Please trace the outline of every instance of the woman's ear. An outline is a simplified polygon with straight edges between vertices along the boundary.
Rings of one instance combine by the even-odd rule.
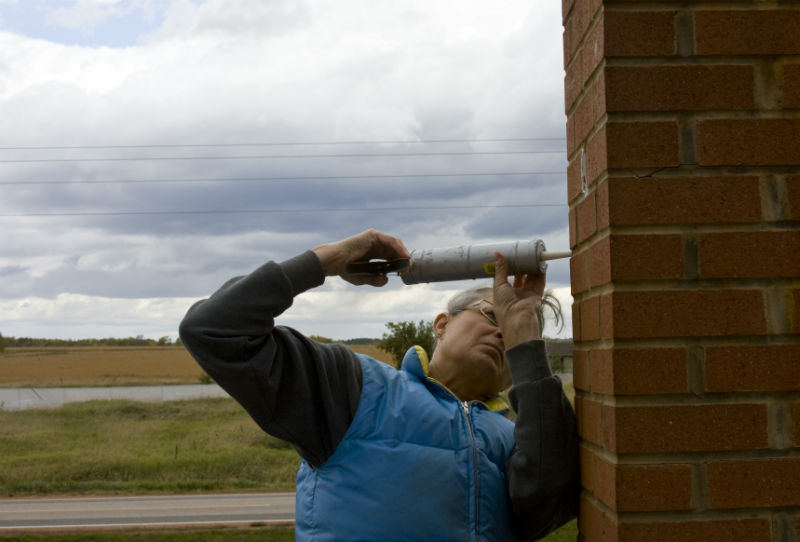
[[[434,335],[437,339],[441,339],[444,334],[446,326],[449,321],[449,315],[446,313],[439,313],[435,318],[433,324],[433,329]]]

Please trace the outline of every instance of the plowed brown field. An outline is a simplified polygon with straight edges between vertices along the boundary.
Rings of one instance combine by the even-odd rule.
[[[6,348],[4,353],[0,354],[0,386],[65,386],[88,385],[131,385],[144,384],[199,383],[203,375],[203,371],[184,348],[176,346],[162,347],[149,346],[145,347],[42,347]],[[389,355],[373,346],[356,346],[351,347],[354,351],[367,354],[383,361],[391,361]]]

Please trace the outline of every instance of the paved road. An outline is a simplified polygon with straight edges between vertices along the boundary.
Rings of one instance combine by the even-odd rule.
[[[183,496],[104,497],[82,498],[30,499],[0,499],[0,531],[14,529],[101,527],[208,524],[260,523],[294,522],[295,502],[295,493],[259,493],[253,494],[187,495]]]

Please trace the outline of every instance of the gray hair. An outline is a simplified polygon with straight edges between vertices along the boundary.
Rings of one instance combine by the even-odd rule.
[[[449,315],[454,316],[467,309],[473,303],[489,294],[493,294],[493,286],[481,284],[461,291],[452,296],[447,303],[446,310]],[[544,310],[546,306],[552,314],[555,325],[559,326],[559,330],[563,329],[564,325],[564,319],[561,304],[557,297],[553,294],[552,290],[546,290],[543,295],[540,305],[537,310],[537,314],[540,335],[543,333],[545,322]],[[432,350],[435,350],[439,340],[435,336]]]

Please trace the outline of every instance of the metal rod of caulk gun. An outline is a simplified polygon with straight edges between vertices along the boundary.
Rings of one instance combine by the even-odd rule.
[[[544,261],[548,261],[558,259],[568,258],[572,256],[571,251],[564,251],[558,252],[544,251],[539,254],[539,259]]]

